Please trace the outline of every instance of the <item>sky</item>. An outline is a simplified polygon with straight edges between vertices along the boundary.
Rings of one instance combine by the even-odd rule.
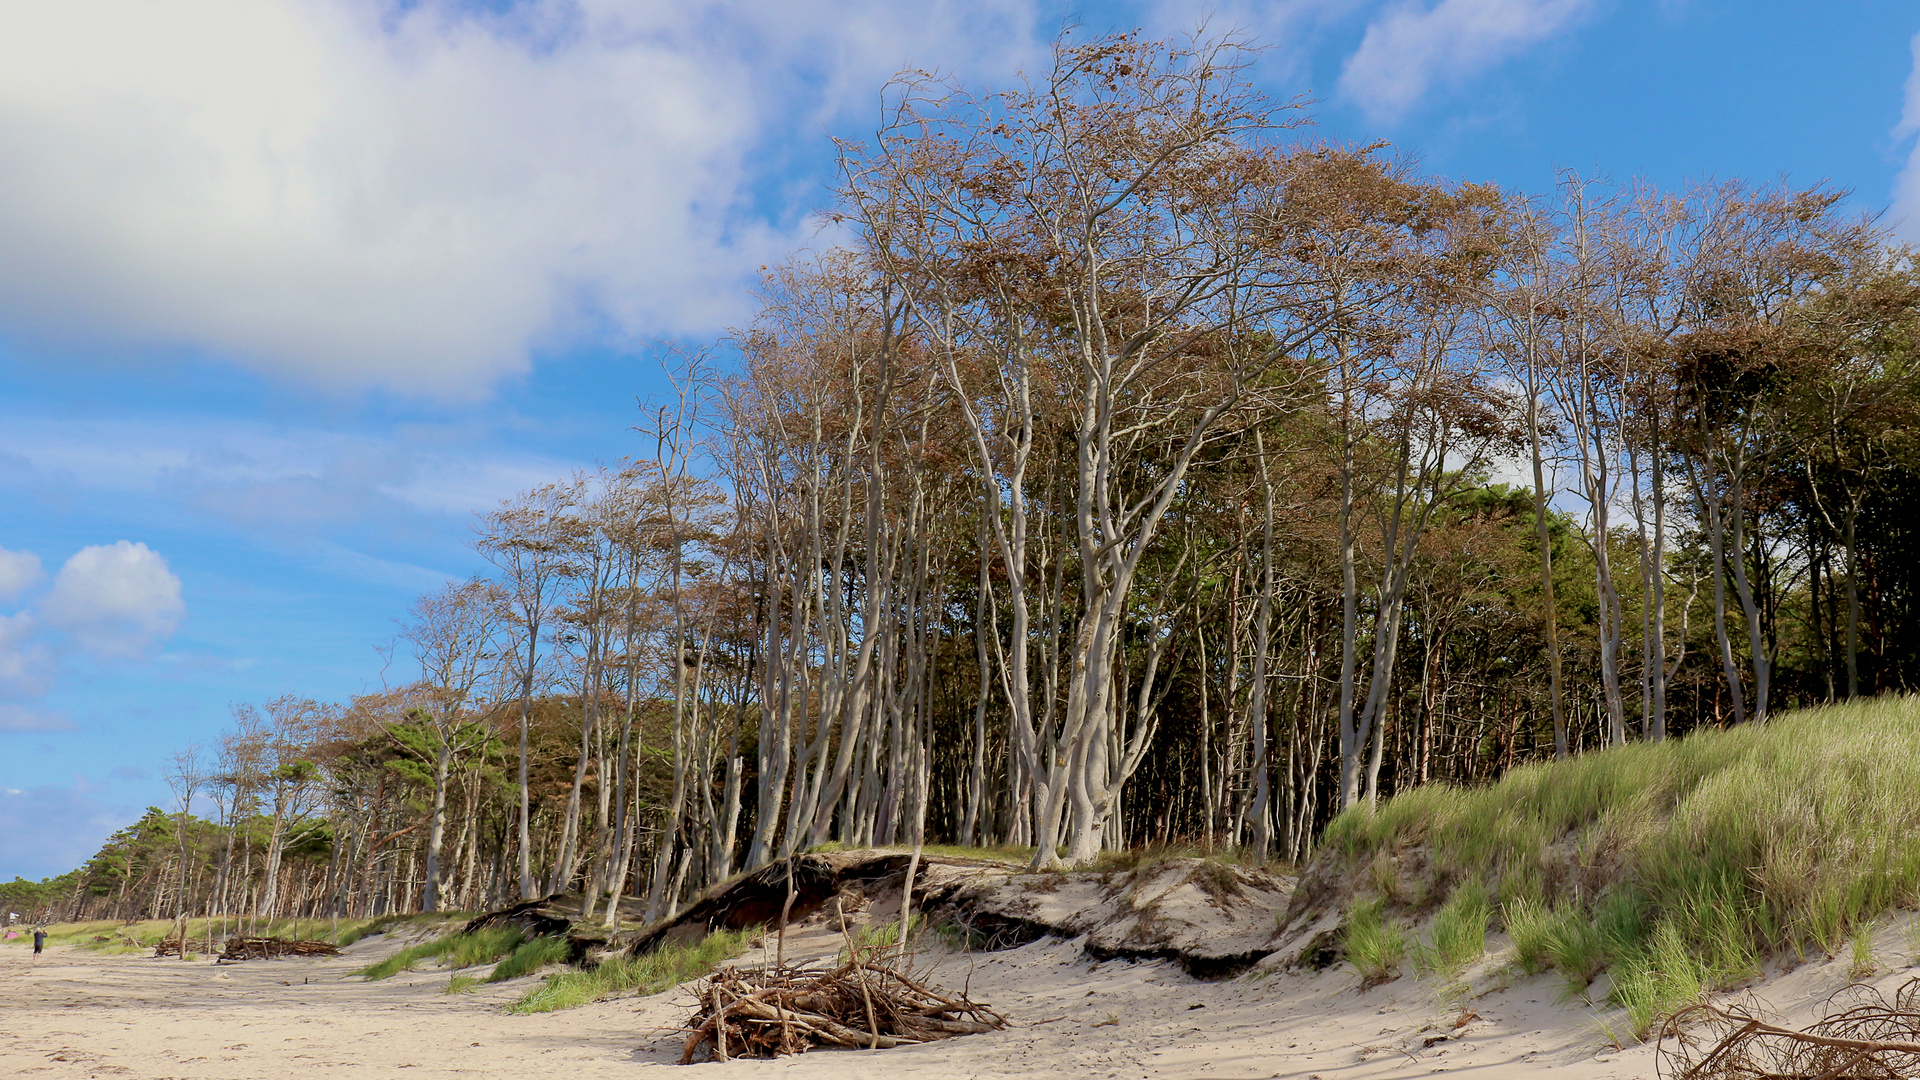
[[[1017,0],[737,0],[0,0],[0,880],[70,870],[148,805],[171,805],[164,767],[183,746],[212,747],[235,705],[290,693],[338,701],[408,675],[383,654],[415,596],[483,569],[471,546],[474,514],[525,488],[639,451],[638,404],[662,395],[658,342],[713,343],[746,321],[759,268],[836,239],[817,215],[830,202],[835,137],[858,140],[874,124],[881,87],[898,70],[933,70],[979,87],[1007,86],[1039,66],[1059,33],[1238,31],[1261,46],[1252,76],[1273,96],[1312,98],[1313,139],[1391,142],[1430,174],[1546,194],[1562,172],[1675,186],[1704,177],[1833,184],[1905,238],[1920,242],[1920,5],[1889,0],[1303,0],[1066,4]]]

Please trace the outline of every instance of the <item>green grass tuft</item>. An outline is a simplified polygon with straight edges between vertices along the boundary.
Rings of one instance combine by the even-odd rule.
[[[1455,890],[1435,916],[1431,930],[1431,944],[1421,950],[1420,967],[1448,978],[1453,977],[1484,955],[1486,934],[1492,914],[1492,905],[1483,887],[1463,887]]]
[[[1870,926],[1862,925],[1857,929],[1852,941],[1849,968],[1849,978],[1857,982],[1866,980],[1878,972],[1879,968],[1872,943]]]
[[[523,942],[509,955],[498,963],[487,978],[487,982],[500,982],[532,974],[545,967],[566,961],[569,954],[569,945],[565,938],[557,936],[542,936]]]
[[[1502,910],[1503,926],[1515,945],[1517,967],[1527,974],[1536,974],[1551,967],[1549,944],[1556,915],[1536,898],[1523,897],[1506,904]]]
[[[668,946],[637,957],[621,956],[608,959],[592,970],[551,975],[507,1009],[514,1014],[543,1013],[576,1007],[619,994],[636,992],[642,995],[656,993],[707,974],[723,962],[741,954],[750,938],[760,935],[758,930],[716,931],[692,946]]]
[[[447,968],[460,969],[488,963],[512,952],[523,941],[523,933],[518,927],[491,927],[468,934],[451,934],[401,949],[392,955],[356,972],[371,981],[385,979],[431,959],[441,958]]]
[[[851,930],[846,936],[851,939],[851,950],[844,944],[840,950],[837,962],[844,964],[849,960],[852,950],[869,956],[892,952],[898,948],[900,941],[900,922],[897,917],[887,921],[874,923]],[[924,919],[922,913],[914,912],[910,919],[908,930],[909,939],[917,938],[924,929]]]
[[[1384,901],[1376,898],[1356,903],[1351,909],[1347,919],[1344,944],[1347,959],[1354,965],[1366,985],[1371,986],[1390,981],[1398,976],[1407,951],[1407,941],[1403,931],[1384,916]]]
[[[1645,946],[1618,965],[1612,998],[1625,1009],[1633,1037],[1643,1040],[1680,1009],[1703,1002],[1723,973],[1717,972],[1690,950],[1675,923],[1659,922]]]

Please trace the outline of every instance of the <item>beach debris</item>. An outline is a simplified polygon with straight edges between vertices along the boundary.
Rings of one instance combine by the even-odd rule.
[[[1772,1080],[1790,1077],[1806,1080],[1906,1080],[1920,1075],[1920,977],[1901,984],[1890,1001],[1878,989],[1864,983],[1846,987],[1829,999],[1825,1018],[1803,1030],[1770,1022],[1745,1006],[1701,1004],[1680,1010],[1662,1026],[1659,1044],[1660,1072],[1677,1080]]]
[[[709,1060],[724,1061],[736,1057],[768,1058],[828,1046],[856,1049],[884,1049],[1003,1029],[1007,1019],[983,1003],[928,986],[895,961],[872,950],[860,950],[850,959],[834,967],[725,967],[696,986],[699,1004],[690,1020],[681,1064],[691,1064],[705,1047]]]
[[[275,959],[291,956],[311,957],[340,955],[338,947],[330,943],[316,940],[291,940],[274,937],[248,937],[236,936],[229,939],[219,957],[223,960]],[[157,947],[156,956],[179,955],[179,939],[168,939]]]

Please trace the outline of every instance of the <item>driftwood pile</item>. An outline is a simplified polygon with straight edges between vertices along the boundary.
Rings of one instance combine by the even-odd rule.
[[[1803,1031],[1772,1023],[1741,1007],[1695,1006],[1677,1013],[1662,1029],[1660,1046],[1661,1072],[1678,1080],[1911,1080],[1920,1076],[1920,977],[1899,986],[1891,1001],[1869,985],[1852,985],[1830,999],[1827,1017]]]
[[[331,943],[314,940],[290,940],[272,937],[254,938],[236,936],[229,939],[219,958],[223,960],[273,959],[294,956],[310,957],[339,955],[339,949]]]
[[[709,1048],[710,1060],[724,1061],[734,1057],[770,1057],[801,1052],[823,1045],[863,1049],[891,1048],[1000,1029],[1006,1026],[1006,1018],[980,1003],[926,986],[889,958],[875,958],[871,950],[860,950],[849,960],[832,968],[724,968],[698,985],[699,1004],[691,1020],[681,1064],[692,1063],[703,1047]]]

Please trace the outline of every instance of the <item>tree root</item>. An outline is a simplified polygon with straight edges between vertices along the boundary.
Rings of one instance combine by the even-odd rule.
[[[1829,999],[1827,1017],[1803,1031],[1769,1022],[1743,1007],[1694,1006],[1676,1013],[1660,1030],[1660,1072],[1677,1080],[1910,1080],[1920,1076],[1920,977],[1902,984],[1890,1002],[1877,990],[1861,983],[1846,988]]]

